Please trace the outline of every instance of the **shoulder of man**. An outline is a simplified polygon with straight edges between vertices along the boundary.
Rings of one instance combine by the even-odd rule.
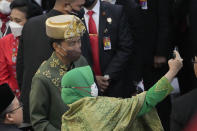
[[[0,130],[3,131],[23,131],[21,130],[15,126],[13,125],[0,125]]]
[[[190,92],[176,99],[172,102],[172,116],[176,117],[177,121],[179,118],[179,121],[184,121],[186,117],[191,116],[197,108],[196,104],[194,104],[197,97],[197,89],[193,90]],[[184,115],[182,111],[184,110]]]
[[[193,90],[192,91],[187,93],[180,97],[174,100],[174,102],[173,102],[176,106],[179,105],[186,108],[188,107],[184,105],[186,104],[189,105],[189,104],[193,104],[194,101],[194,104],[197,98],[197,89],[195,89]]]
[[[40,66],[35,74],[35,76],[38,75],[40,75],[44,72],[49,68],[48,63],[47,61],[44,61]]]
[[[46,14],[41,15],[37,16],[36,16],[29,19],[25,24],[24,28],[31,27],[38,24],[40,25],[43,20],[44,22],[47,18]]]
[[[101,4],[101,11],[106,12],[106,16],[108,17],[112,17],[113,20],[117,22],[118,21],[119,21],[123,13],[123,6],[121,5],[115,5],[108,2],[102,1]]]
[[[112,4],[108,2],[102,1],[101,2],[101,6],[102,6],[110,10],[112,10],[116,12],[122,11],[123,7],[122,5]]]
[[[79,67],[88,65],[88,63],[84,56],[81,55],[79,59],[78,60],[74,62],[75,67]]]

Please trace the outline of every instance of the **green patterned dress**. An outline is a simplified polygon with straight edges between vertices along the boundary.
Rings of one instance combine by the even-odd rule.
[[[118,98],[102,97],[86,97],[79,100],[69,105],[70,109],[63,115],[62,120],[62,131],[113,131],[111,130],[118,131],[164,131],[159,118],[155,109],[156,104],[163,100],[173,89],[170,84],[168,80],[164,77],[163,77],[151,88],[149,90],[131,98],[125,99]]]

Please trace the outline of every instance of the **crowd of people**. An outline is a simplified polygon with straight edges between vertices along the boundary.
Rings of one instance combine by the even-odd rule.
[[[193,131],[197,130],[195,124],[197,121],[197,107],[195,103],[196,92],[197,62],[197,28],[196,24],[197,4],[196,0],[0,0],[0,118],[0,130],[10,131],[39,131],[96,130],[100,131],[104,130],[108,131],[112,130],[157,131]],[[172,91],[178,88],[179,92],[172,93]]]

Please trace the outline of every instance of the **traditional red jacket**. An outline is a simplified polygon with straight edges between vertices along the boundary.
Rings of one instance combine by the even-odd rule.
[[[17,97],[21,96],[20,95],[20,92],[18,86],[18,84],[16,78],[16,63],[17,53],[18,49],[19,39],[14,37],[13,34],[10,34],[0,39],[0,84],[7,83],[8,83],[11,88]]]

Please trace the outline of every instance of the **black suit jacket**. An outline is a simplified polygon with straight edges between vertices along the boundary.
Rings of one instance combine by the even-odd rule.
[[[99,29],[99,57],[102,75],[109,75],[111,79],[110,86],[106,95],[110,96],[119,97],[129,97],[131,94],[126,87],[124,87],[124,75],[126,76],[124,71],[127,65],[128,59],[130,56],[132,52],[133,47],[132,46],[132,39],[128,26],[127,20],[123,12],[123,10],[122,6],[117,5],[113,5],[107,2],[101,2],[100,5]],[[86,32],[82,38],[82,52],[91,66],[93,65],[92,53],[90,44],[89,39],[89,35],[87,31]],[[105,37],[110,37],[112,49],[110,50],[104,50],[103,41],[104,36]],[[107,18],[111,18],[112,19],[112,23],[107,22]]]
[[[51,10],[49,13],[39,16],[33,18],[28,21],[24,26],[21,38],[19,45],[18,52],[16,68],[17,76],[18,83],[21,90],[21,100],[24,104],[24,120],[25,122],[29,122],[29,95],[31,87],[31,84],[32,78],[42,62],[48,59],[51,55],[53,50],[50,42],[50,38],[47,37],[46,32],[45,22],[48,17],[50,17],[62,14],[62,13],[55,10]]]
[[[192,48],[193,46],[195,50],[193,51],[197,51],[197,16],[196,18],[197,14],[197,1],[195,0],[189,0],[191,1],[189,5],[190,20],[190,29],[192,44]]]
[[[196,113],[197,109],[196,98],[197,100],[197,89],[196,89],[178,98],[172,103],[172,107],[171,122],[171,131],[179,131],[183,130],[188,123],[191,119]]]
[[[146,10],[142,10],[143,19],[141,20],[145,23],[141,26],[143,26],[145,32],[143,36],[144,36],[144,42],[143,47],[141,51],[144,55],[144,62],[147,63],[152,66],[153,64],[153,60],[154,56],[163,56],[168,57],[169,53],[170,53],[169,49],[170,47],[171,37],[172,29],[171,31],[172,23],[172,7],[173,3],[172,0],[148,0],[148,9]]]
[[[23,131],[19,129],[19,127],[18,129],[16,125],[8,124],[2,124],[1,122],[0,126],[0,130],[3,131]]]

